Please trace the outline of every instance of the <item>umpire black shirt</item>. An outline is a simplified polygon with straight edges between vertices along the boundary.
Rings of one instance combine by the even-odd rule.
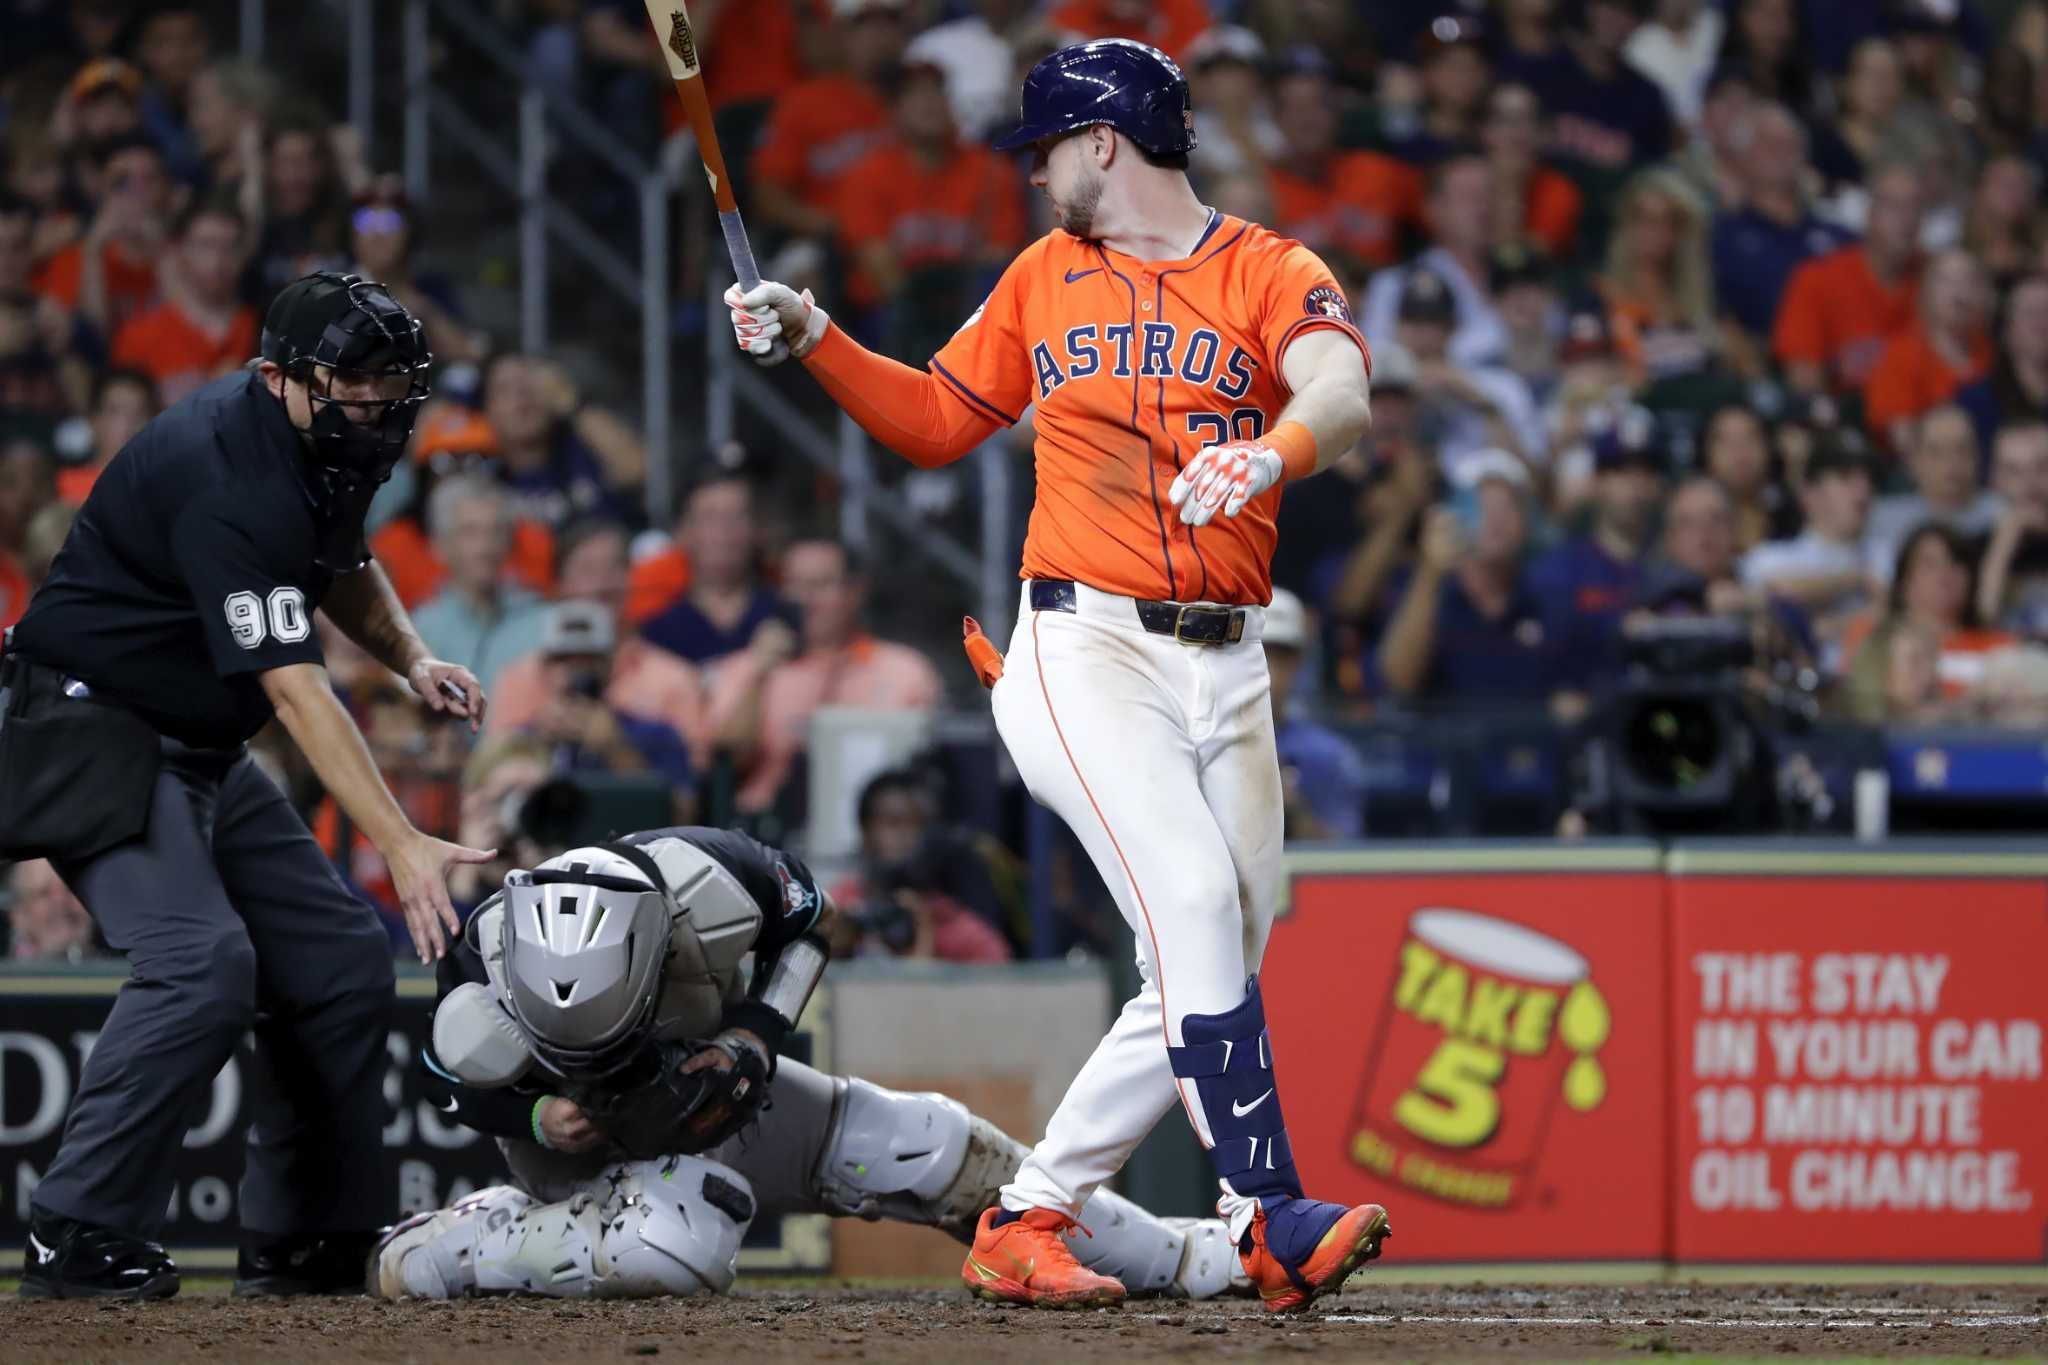
[[[316,521],[303,469],[303,443],[281,404],[250,370],[204,386],[148,423],[103,471],[13,636],[19,652],[138,712],[162,733],[201,747],[233,747],[253,736],[275,714],[257,675],[284,665],[323,661],[311,618],[334,579],[315,564]]]

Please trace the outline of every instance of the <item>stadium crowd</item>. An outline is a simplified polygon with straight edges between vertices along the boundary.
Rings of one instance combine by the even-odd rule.
[[[1293,836],[1360,835],[1365,765],[1329,721],[1527,708],[1576,721],[1630,668],[1627,634],[1644,620],[1724,618],[1751,632],[1759,687],[1795,678],[1831,712],[1868,723],[2038,724],[2048,709],[2048,110],[2048,3],[1983,0],[1106,0],[696,0],[699,41],[746,58],[709,63],[709,90],[769,275],[817,289],[857,330],[915,364],[952,330],[1045,217],[1021,164],[989,149],[1030,63],[1075,36],[1139,36],[1184,64],[1198,108],[1193,178],[1206,201],[1305,241],[1332,265],[1373,348],[1373,432],[1312,487],[1286,496],[1268,640]],[[250,359],[269,297],[307,269],[352,269],[384,281],[424,319],[447,382],[373,516],[373,547],[432,650],[477,672],[493,698],[482,741],[433,720],[324,622],[329,669],[415,823],[475,846],[515,846],[520,800],[564,775],[658,776],[674,819],[792,817],[809,717],[823,705],[930,710],[971,687],[965,669],[876,636],[864,622],[870,572],[807,508],[772,505],[748,460],[722,460],[686,420],[674,524],[646,526],[640,491],[648,455],[632,422],[587,397],[555,357],[516,353],[465,313],[462,280],[415,266],[427,215],[289,71],[227,57],[211,4],[0,1],[0,626],[17,620],[97,474],[151,414]],[[890,770],[859,794],[862,863],[845,894],[873,903],[841,948],[991,961],[1026,949],[1005,856],[966,837],[934,841],[942,804],[918,771]],[[533,74],[649,147],[676,133],[662,60],[633,1],[500,0]],[[91,928],[45,865],[13,870],[13,954],[86,951]],[[272,763],[351,882],[388,904],[388,872],[279,743]]]

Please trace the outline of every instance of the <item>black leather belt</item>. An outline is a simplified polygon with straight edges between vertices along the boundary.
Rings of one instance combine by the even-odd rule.
[[[1189,604],[1133,598],[1141,625],[1149,632],[1172,637],[1184,643],[1215,645],[1238,643],[1244,635],[1246,612],[1243,608]],[[1074,582],[1062,580],[1032,580],[1030,587],[1030,605],[1035,611],[1077,612],[1077,595]]]

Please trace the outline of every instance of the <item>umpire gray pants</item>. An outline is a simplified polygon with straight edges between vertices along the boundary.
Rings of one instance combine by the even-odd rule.
[[[770,1106],[760,1113],[758,1122],[699,1156],[739,1171],[752,1188],[759,1218],[771,1218],[791,1214],[833,1212],[819,1200],[818,1173],[833,1126],[841,1085],[836,1079],[789,1058],[781,1058],[770,1091]],[[605,1149],[575,1154],[547,1150],[529,1142],[500,1139],[499,1144],[516,1185],[545,1204],[571,1198],[583,1185],[620,1161],[618,1152]]]
[[[166,739],[145,836],[57,869],[132,967],[83,1070],[58,1154],[32,1197],[38,1209],[154,1238],[164,1221],[175,1173],[167,1156],[202,1113],[213,1078],[253,1028],[256,1067],[244,1092],[252,1119],[238,1206],[243,1230],[258,1240],[304,1233],[369,1230],[391,1221],[396,1197],[381,1139],[394,980],[391,948],[371,909],[350,893],[278,788],[244,751],[195,750]]]

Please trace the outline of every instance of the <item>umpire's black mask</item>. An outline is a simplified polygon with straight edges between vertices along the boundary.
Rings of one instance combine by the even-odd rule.
[[[352,275],[323,272],[297,280],[278,295],[266,317],[262,338],[262,357],[307,387],[311,418],[301,429],[310,448],[308,488],[321,527],[316,562],[333,572],[352,572],[369,562],[364,526],[372,498],[404,454],[420,407],[430,392],[430,356],[420,323],[380,284]]]

